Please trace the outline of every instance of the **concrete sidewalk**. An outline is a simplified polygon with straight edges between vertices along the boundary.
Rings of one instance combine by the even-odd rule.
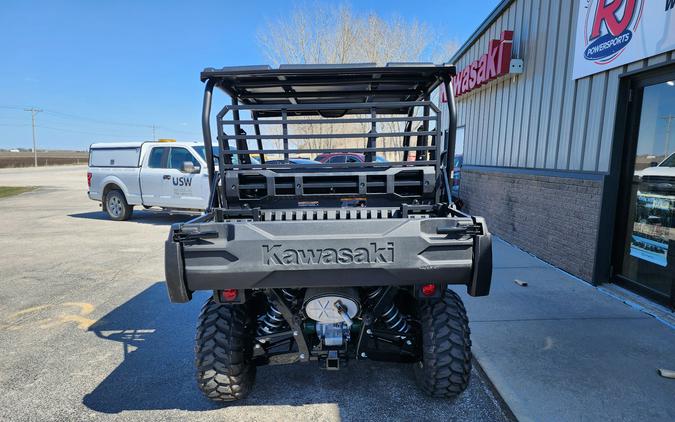
[[[494,244],[494,269],[491,295],[485,298],[473,298],[462,292],[469,314],[475,356],[517,418],[522,421],[583,421],[606,420],[675,421],[675,380],[663,378],[657,374],[657,368],[675,369],[675,329],[600,290],[561,271],[497,238]],[[516,279],[529,283],[526,287],[518,286]]]

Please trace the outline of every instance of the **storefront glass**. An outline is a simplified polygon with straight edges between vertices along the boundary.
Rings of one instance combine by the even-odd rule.
[[[620,275],[666,298],[671,298],[675,273],[675,80],[643,87],[642,102],[636,152],[634,159],[634,171],[630,199],[628,204],[629,210],[623,261]]]
[[[456,133],[455,150],[453,171],[452,190],[452,197],[459,198],[459,192],[461,176],[461,169],[463,165],[463,156],[464,134],[464,127],[457,127]]]

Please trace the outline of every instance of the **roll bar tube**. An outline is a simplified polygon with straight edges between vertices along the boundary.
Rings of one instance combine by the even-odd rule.
[[[210,121],[211,108],[212,104],[212,95],[215,84],[213,80],[209,79],[206,82],[203,101],[202,114],[202,128],[206,159],[209,177],[209,183],[210,191],[213,191],[215,182],[214,177],[215,171]]]
[[[455,145],[456,139],[457,119],[456,110],[456,106],[453,88],[449,77],[443,78],[443,86],[446,92],[449,115],[446,139],[446,167],[448,180],[452,182],[452,174],[454,166]],[[451,192],[448,192],[449,200],[452,198],[450,198]]]

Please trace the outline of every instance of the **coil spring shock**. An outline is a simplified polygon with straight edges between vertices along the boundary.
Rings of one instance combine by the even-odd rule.
[[[385,323],[390,330],[399,332],[400,333],[406,333],[410,330],[407,322],[404,317],[395,305],[396,304],[392,303],[388,310],[381,315]]]
[[[285,299],[290,303],[291,303],[295,300],[297,293],[298,292],[292,289],[281,289],[281,291]]]
[[[273,334],[281,331],[285,328],[287,324],[280,311],[275,306],[273,303],[268,303],[268,309],[266,313],[259,318],[258,323],[257,336],[263,336]],[[290,289],[280,289],[285,299],[291,304],[296,297],[297,292]]]
[[[369,300],[375,300],[380,294],[383,290],[383,288],[381,287],[374,287],[367,295]]]
[[[392,301],[391,305],[381,316],[386,326],[391,330],[403,334],[407,333],[410,328],[405,318]],[[376,287],[367,294],[368,298],[371,300],[375,300],[383,291],[383,287]]]

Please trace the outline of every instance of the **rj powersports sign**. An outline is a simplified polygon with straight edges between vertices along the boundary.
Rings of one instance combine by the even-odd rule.
[[[579,0],[580,4],[577,21],[573,75],[576,79],[675,49],[675,0]]]

